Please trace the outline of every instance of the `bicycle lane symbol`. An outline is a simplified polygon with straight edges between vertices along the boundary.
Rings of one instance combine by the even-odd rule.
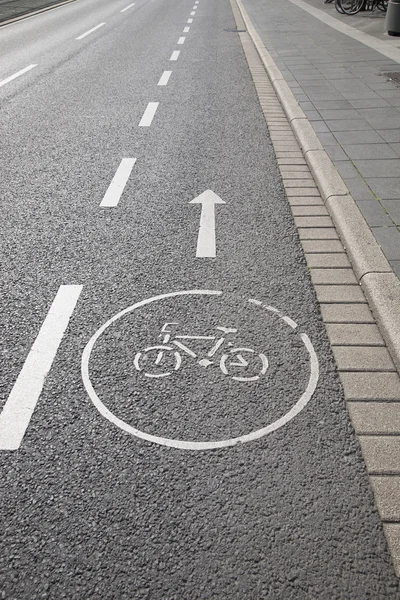
[[[172,376],[183,367],[183,357],[189,357],[204,369],[217,366],[224,376],[228,376],[239,382],[257,381],[263,378],[268,370],[268,358],[264,353],[249,347],[236,347],[233,340],[238,331],[236,328],[215,326],[216,334],[209,335],[193,335],[180,332],[179,323],[167,322],[161,328],[161,343],[146,347],[136,352],[134,359],[134,367],[140,376],[155,380]],[[190,290],[163,294],[144,300],[126,308],[109,319],[92,337],[85,348],[82,357],[82,379],[88,395],[100,414],[122,430],[136,437],[156,444],[184,450],[208,450],[231,447],[239,443],[245,443],[256,440],[269,434],[285,425],[301,412],[310,401],[317,386],[319,375],[318,359],[313,346],[307,334],[299,331],[296,323],[277,309],[254,299],[246,300],[252,307],[272,313],[286,325],[296,332],[308,355],[309,371],[308,381],[305,390],[284,415],[267,425],[245,434],[229,439],[202,441],[192,441],[169,438],[151,434],[133,427],[108,409],[98,396],[90,379],[89,362],[96,343],[109,327],[125,316],[140,308],[168,299],[189,296],[199,297],[203,296],[222,297],[223,291],[199,290]],[[205,354],[196,352],[193,343],[200,341],[209,345]],[[250,374],[240,372],[253,366],[255,371]]]
[[[211,342],[212,346],[203,358],[197,361],[201,367],[206,368],[218,362],[213,360],[226,343],[227,337],[238,332],[237,328],[231,328],[216,326],[219,336],[195,335],[173,335],[174,326],[179,326],[177,322],[167,322],[161,329],[162,344],[148,347],[136,354],[134,361],[135,368],[149,378],[163,378],[171,375],[172,371],[162,369],[168,355],[172,353],[174,360],[173,371],[178,371],[182,365],[182,352],[194,359],[199,359],[198,355],[186,345],[192,340],[199,340]],[[248,369],[251,359],[257,358],[259,363],[257,374],[248,376],[231,375],[233,380],[241,382],[256,381],[268,370],[268,360],[264,353],[256,354],[254,349],[246,347],[234,347],[230,340],[227,344],[229,348],[228,352],[223,353],[219,360],[219,367],[224,375],[230,375],[230,368]],[[149,372],[149,362],[153,367],[153,372]],[[243,356],[249,355],[247,359]]]

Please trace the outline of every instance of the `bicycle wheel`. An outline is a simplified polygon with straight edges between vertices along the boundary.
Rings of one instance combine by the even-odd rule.
[[[363,8],[365,0],[337,0],[337,2],[340,7],[340,8],[344,14],[350,15],[354,15],[356,14]]]
[[[386,0],[381,0],[377,2],[377,8],[382,11],[385,12],[387,11],[387,7],[388,1]]]
[[[340,4],[340,0],[335,0],[335,7],[338,12],[342,14],[344,14]]]

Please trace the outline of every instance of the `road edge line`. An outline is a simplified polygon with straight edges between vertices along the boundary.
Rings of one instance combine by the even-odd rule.
[[[51,5],[35,11],[31,12],[25,13],[16,17],[14,17],[5,21],[0,21],[0,27],[6,26],[11,24],[16,23],[27,18],[52,10],[67,4],[68,4],[73,2],[77,0],[63,0],[62,2],[58,2]]]
[[[323,148],[315,132],[275,62],[262,41],[245,9],[241,0],[235,0],[249,35],[257,51],[279,99],[326,206],[334,224],[347,251],[358,281],[361,286],[374,315],[397,369],[400,374],[400,281],[392,269],[382,250],[341,177],[330,158]]]

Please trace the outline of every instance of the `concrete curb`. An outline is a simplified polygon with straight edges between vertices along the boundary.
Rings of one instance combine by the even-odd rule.
[[[75,1],[76,0],[63,0],[60,2],[55,2],[49,6],[44,7],[40,9],[30,12],[24,13],[20,15],[0,22],[0,27],[2,27],[10,24],[15,23],[26,18],[57,8]]]
[[[399,372],[400,372],[400,283],[341,177],[330,158],[323,148],[311,125],[273,59],[261,40],[240,0],[235,0],[249,34],[264,66],[300,146],[331,217],[345,247],[357,278],[370,305],[385,341]]]

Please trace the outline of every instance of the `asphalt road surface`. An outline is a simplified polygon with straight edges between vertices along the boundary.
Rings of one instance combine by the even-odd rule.
[[[0,29],[1,175],[0,190],[2,220],[0,350],[1,553],[0,598],[8,600],[96,600],[393,599],[400,595],[357,441],[353,433],[310,279],[228,0],[139,0],[127,9],[130,0],[79,0],[73,3]]]

